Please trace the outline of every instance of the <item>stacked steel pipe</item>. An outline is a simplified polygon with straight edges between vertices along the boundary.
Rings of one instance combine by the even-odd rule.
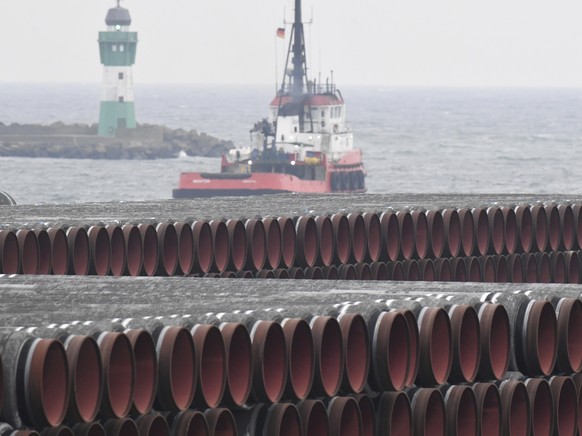
[[[372,211],[338,210],[318,211],[292,205],[268,216],[245,209],[250,220],[222,214],[184,212],[192,203],[167,202],[159,219],[139,220],[139,205],[134,219],[122,219],[123,213],[86,212],[100,205],[71,206],[62,213],[32,219],[24,206],[11,206],[0,234],[0,288],[4,303],[0,306],[1,414],[0,434],[82,435],[407,435],[575,434],[579,431],[582,377],[582,302],[580,298],[581,201],[543,204],[509,198],[506,207],[481,202],[478,208],[459,200],[457,208],[441,200],[435,207],[374,207]],[[218,280],[199,277],[336,279],[340,281]],[[388,204],[371,195],[363,198],[373,204]],[[69,216],[85,214],[58,221],[49,216]],[[309,211],[301,215],[288,209]]]

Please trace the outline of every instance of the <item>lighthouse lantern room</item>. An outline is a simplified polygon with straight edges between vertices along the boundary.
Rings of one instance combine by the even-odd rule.
[[[104,66],[98,135],[106,136],[115,136],[118,129],[132,129],[136,127],[132,72],[132,66],[135,62],[137,43],[137,32],[128,31],[131,21],[130,13],[127,9],[120,6],[120,0],[117,0],[117,6],[109,9],[105,20],[108,30],[99,32],[99,45],[101,62]]]

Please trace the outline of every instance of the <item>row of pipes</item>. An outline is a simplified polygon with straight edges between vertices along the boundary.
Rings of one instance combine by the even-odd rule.
[[[457,209],[371,212],[316,216],[215,220],[150,224],[101,225],[78,227],[0,230],[0,273],[100,275],[160,275],[164,276],[249,271],[336,266],[347,264],[416,260],[465,257],[471,257],[568,252],[582,248],[582,205],[561,205],[470,208]]]
[[[39,433],[33,430],[15,430],[7,424],[0,424],[0,435],[5,436],[144,436],[236,436],[255,435],[278,436],[321,436],[325,435],[366,436],[386,435],[409,436],[417,435],[436,436],[444,435],[489,436],[509,435],[514,436],[545,435],[575,436],[580,426],[581,389],[582,377],[555,376],[550,378],[526,378],[516,375],[498,383],[476,383],[472,385],[445,385],[438,388],[420,388],[402,392],[385,392],[373,398],[365,394],[335,397],[328,399],[310,399],[292,403],[259,404],[247,410],[232,411],[226,408],[208,409],[204,412],[191,410],[170,414],[157,414],[143,415],[136,418],[109,419],[102,424],[97,421],[45,429]]]
[[[412,400],[413,411],[420,400],[411,394],[422,391],[428,404],[446,402],[452,394],[442,391],[447,384],[497,381],[503,398],[503,387],[509,378],[565,378],[582,370],[582,303],[577,292],[568,288],[556,295],[531,287],[523,292],[460,292],[456,286],[447,294],[432,294],[414,290],[371,293],[329,288],[329,292],[312,292],[313,287],[304,285],[300,300],[290,293],[259,290],[228,296],[236,304],[257,299],[267,307],[276,300],[282,309],[211,313],[203,301],[191,302],[200,312],[177,316],[174,307],[159,306],[161,316],[116,319],[105,322],[74,322],[17,329],[4,327],[0,332],[3,367],[4,402],[2,415],[12,427],[57,428],[63,423],[77,423],[144,415],[152,412],[177,413],[193,407],[199,409],[229,407],[236,411],[259,404],[333,397],[366,392],[375,399],[382,392],[405,391]],[[110,284],[127,306],[126,315],[136,314],[136,304],[162,293],[159,285],[148,288],[141,283],[110,278]],[[91,310],[99,320],[112,310],[107,300],[98,298],[109,291],[102,287],[90,288],[91,281],[76,281],[86,305],[77,308]],[[57,278],[52,278],[55,288],[43,287],[47,291],[39,297],[48,302],[67,292]],[[414,418],[414,425],[428,429],[414,434],[441,434],[427,418]],[[30,315],[1,315],[5,326],[32,319]],[[178,294],[191,285],[191,278],[173,279],[171,285]],[[3,278],[16,289],[26,289],[27,278],[19,276]],[[47,318],[62,321],[55,313]],[[265,434],[296,434],[269,432]]]

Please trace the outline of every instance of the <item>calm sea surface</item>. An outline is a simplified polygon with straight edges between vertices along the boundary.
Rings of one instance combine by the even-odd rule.
[[[549,193],[582,194],[580,171],[582,160],[582,89],[429,89],[362,87],[344,87],[342,91],[357,144],[362,148],[368,173],[367,184],[369,193]],[[40,203],[161,199],[170,198],[181,171],[219,171],[219,160],[212,158],[192,158],[144,161],[0,158],[0,189],[9,192],[18,203]],[[188,85],[143,85],[136,87],[136,108],[138,121],[196,130],[241,144],[248,142],[250,126],[267,114],[267,106],[274,94],[274,87],[207,87]],[[99,85],[0,85],[0,123],[38,123],[49,124],[56,121],[92,123],[97,120],[100,94]]]

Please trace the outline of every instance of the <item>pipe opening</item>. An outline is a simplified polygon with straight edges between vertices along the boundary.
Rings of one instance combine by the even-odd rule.
[[[391,212],[386,212],[381,215],[380,219],[382,232],[382,240],[381,245],[385,245],[386,256],[386,260],[393,261],[397,260],[400,250],[400,236],[399,238],[400,231],[397,215]]]
[[[178,237],[178,264],[180,272],[185,275],[190,274],[194,260],[194,241],[192,227],[187,223],[183,222],[179,222],[174,224],[175,229]]]
[[[247,255],[247,265],[252,267],[256,270],[262,270],[265,264],[267,255],[266,248],[266,232],[262,221],[254,219],[245,221],[247,243],[249,249]]]
[[[217,271],[222,272],[227,269],[230,254],[229,251],[229,232],[225,223],[221,221],[211,221],[210,224],[212,232],[213,241],[214,263]],[[203,250],[201,245],[202,239],[198,240],[198,249],[199,259],[202,259],[202,253],[212,253],[212,251],[205,248]],[[202,238],[202,231],[200,234]]]
[[[517,242],[518,238],[517,233],[517,220],[516,215],[514,210],[510,208],[503,208],[504,221],[505,237],[505,249],[508,254],[513,254],[517,249]]]
[[[501,255],[505,247],[505,230],[503,214],[500,208],[494,207],[496,208],[489,208],[488,211],[489,216],[490,224],[491,242],[493,254]]]
[[[486,211],[482,209],[473,209],[472,214],[474,218],[475,228],[476,248],[477,250],[476,255],[486,255],[488,251],[490,242],[489,227],[488,216]]]
[[[350,246],[350,228],[348,220],[345,215],[336,214],[331,216],[334,232],[335,245],[336,253],[335,258],[338,263],[345,264],[349,261],[351,247]]]
[[[206,417],[199,411],[187,410],[180,413],[174,418],[174,422],[172,424],[172,435],[177,436],[211,436]]]
[[[360,394],[355,397],[357,401],[361,417],[362,423],[362,436],[375,436],[376,432],[375,419],[375,409],[374,404],[369,396],[364,394]]]
[[[501,436],[502,406],[499,391],[495,385],[491,383],[479,383],[474,386],[474,388],[478,404],[480,428],[481,433],[479,434],[490,436]]]
[[[218,436],[235,436],[238,434],[234,417],[230,410],[223,408],[218,409],[208,409],[205,413],[211,435]]]
[[[343,373],[344,353],[342,335],[340,327],[338,323],[335,319],[327,317],[316,317],[312,324],[312,330],[315,345],[316,355],[319,365],[319,376],[323,392],[328,396],[334,396],[339,390]]]
[[[429,242],[428,225],[427,218],[424,212],[418,211],[414,211],[411,215],[413,220],[414,226],[414,242],[416,250],[416,255],[419,259],[423,259],[427,256]]]
[[[170,382],[170,387],[174,403],[179,410],[184,410],[188,408],[192,402],[194,394],[196,382],[196,373],[197,371],[195,359],[195,352],[192,338],[187,330],[182,328],[177,328],[175,336],[167,339],[173,340],[171,347],[171,361],[169,366],[170,370],[169,378]]]
[[[347,436],[362,435],[362,422],[360,413],[357,402],[353,398],[347,397],[335,397],[329,405],[329,412],[328,410],[331,430],[331,434],[341,436]]]
[[[296,253],[296,234],[295,227],[292,220],[290,218],[280,217],[278,221],[282,236],[282,257],[283,263],[286,268],[291,268],[294,264]]]
[[[289,320],[284,320],[282,324],[288,346],[289,366],[289,380],[294,396],[300,399],[306,398],[309,394],[313,383],[315,359],[314,354],[314,347],[312,333],[308,323],[303,320]]]
[[[376,262],[380,258],[382,249],[382,231],[379,216],[375,213],[364,213],[363,216],[366,225],[367,257],[371,262]]]
[[[82,228],[73,228],[68,229],[66,233],[69,243],[70,264],[69,271],[70,274],[79,275],[87,275],[89,268],[89,242],[87,232]]]
[[[552,305],[546,301],[537,301],[532,304],[531,316],[527,323],[528,333],[535,336],[531,340],[531,346],[526,357],[527,361],[536,362],[532,364],[539,366],[539,371],[544,375],[548,375],[552,372],[556,360],[557,342],[557,322],[555,312]]]
[[[262,220],[266,231],[267,258],[266,259],[270,268],[273,269],[279,268],[282,257],[282,232],[276,219],[272,218],[266,218]]]
[[[224,341],[219,329],[214,326],[206,326],[207,331],[201,330],[199,326],[194,328],[194,340],[197,346],[197,354],[200,360],[199,377],[202,394],[206,403],[210,407],[217,407],[221,401],[224,393],[226,377],[225,372],[226,361]]]
[[[90,245],[92,262],[91,269],[91,273],[101,276],[108,275],[110,269],[111,255],[111,246],[109,234],[104,227],[96,226],[90,227],[88,233]]]
[[[143,258],[143,244],[141,234],[139,229],[132,225],[124,225],[122,228],[124,235],[126,251],[126,271],[129,276],[137,276],[141,273]]]
[[[314,436],[329,435],[329,421],[324,404],[318,400],[306,400],[298,403],[298,408],[303,429],[304,436]]]
[[[414,226],[412,217],[409,212],[399,211],[401,212],[397,212],[398,220],[399,220],[401,253],[404,259],[411,259],[413,255],[414,251]]]
[[[476,312],[472,307],[468,306],[463,312],[459,334],[458,353],[460,371],[464,380],[471,383],[475,378],[478,372],[481,352],[480,335],[480,329],[478,316]]]
[[[525,382],[529,394],[531,413],[532,411],[532,434],[537,435],[552,435],[554,423],[552,393],[549,385],[545,379],[529,379]]]
[[[553,396],[556,413],[556,433],[560,435],[570,435],[575,436],[578,422],[578,410],[577,403],[578,397],[575,384],[570,377],[552,377],[550,384]]]
[[[155,228],[153,225],[143,224],[138,225],[142,238],[143,263],[142,264],[142,275],[153,276],[156,272],[158,261],[158,236]]]
[[[230,260],[230,264],[234,270],[238,271],[243,270],[246,262],[246,255],[247,239],[245,227],[241,220],[231,219],[226,222],[229,235]]]
[[[461,224],[458,212],[453,209],[445,209],[442,213],[444,223],[445,243],[446,253],[452,257],[456,257],[459,255],[461,247]]]
[[[135,384],[134,382],[135,372],[133,351],[130,343],[126,335],[119,333],[102,333],[98,339],[98,343],[100,347],[105,378],[104,400],[108,403],[111,415],[117,418],[124,418],[129,412],[133,401]]]
[[[250,337],[248,331],[242,324],[234,323],[225,323],[220,326],[227,352],[227,363],[228,367],[227,376],[228,386],[230,397],[236,406],[242,406],[247,400],[250,393],[252,382],[252,346]]]
[[[20,267],[20,272],[23,274],[37,274],[39,263],[39,247],[36,235],[33,231],[27,230],[18,230],[16,234],[19,244],[21,258]]]
[[[136,423],[138,427],[140,436],[169,436],[170,432],[167,421],[163,416],[159,415],[144,415],[137,418]]]
[[[135,360],[135,366],[136,370],[135,375],[135,389],[133,403],[133,407],[138,414],[147,414],[152,408],[157,388],[158,374],[157,356],[154,342],[151,334],[144,330],[129,330],[126,334],[132,346]]]
[[[278,401],[281,397],[284,391],[287,377],[287,358],[285,338],[283,331],[280,325],[272,322],[261,322],[266,329],[265,336],[259,339],[258,349],[256,349],[255,356],[258,354],[257,364],[261,364],[262,383],[267,399],[272,402]],[[257,339],[256,332],[253,341],[253,349],[255,346],[254,344]]]
[[[428,233],[430,243],[431,255],[432,257],[437,258],[441,257],[444,251],[445,242],[445,238],[444,221],[441,212],[437,210],[438,211],[431,211],[427,212],[428,224],[429,228]]]
[[[346,377],[350,390],[357,393],[362,391],[365,386],[368,374],[370,358],[370,353],[368,335],[366,323],[362,316],[358,314],[348,314],[340,316],[339,321],[342,335],[344,339]]]
[[[352,252],[352,257],[355,263],[362,263],[366,254],[366,227],[362,215],[358,214],[349,214],[347,218],[349,223]]]
[[[114,276],[119,276],[123,275],[126,265],[126,248],[124,235],[121,227],[113,225],[110,225],[106,227],[110,242],[110,273]]]
[[[6,230],[0,230],[0,273],[9,274],[16,274],[19,272],[20,264],[19,258],[20,260],[18,240],[14,232]]]
[[[486,368],[491,371],[491,375],[496,379],[501,379],[505,374],[509,365],[510,347],[510,330],[509,317],[507,311],[502,305],[492,304],[484,304],[479,311],[480,319],[482,352],[481,356],[484,361],[486,358]]]
[[[46,230],[36,230],[35,233],[37,239],[39,259],[37,273],[45,275],[51,273],[52,252],[50,238]]]
[[[459,209],[458,212],[461,223],[461,243],[462,251],[465,256],[471,256],[472,254],[475,242],[475,231],[474,229],[475,225],[472,213],[467,209]]]

